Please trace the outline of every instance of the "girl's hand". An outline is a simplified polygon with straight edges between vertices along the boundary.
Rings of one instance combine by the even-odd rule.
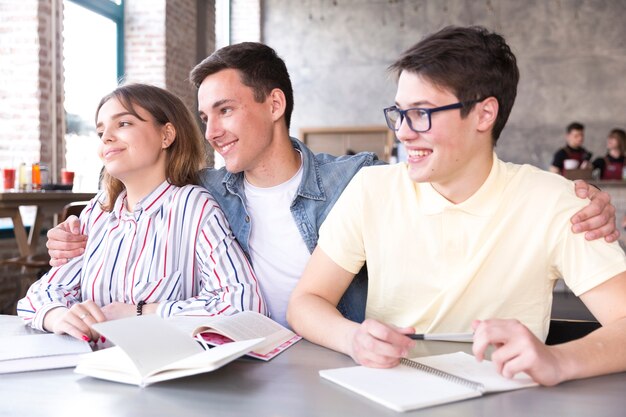
[[[57,334],[67,334],[81,340],[97,342],[101,339],[99,334],[90,327],[93,323],[102,322],[107,320],[102,310],[92,301],[90,300],[75,304],[69,309],[62,307],[55,308],[49,311],[44,318],[44,328]]]

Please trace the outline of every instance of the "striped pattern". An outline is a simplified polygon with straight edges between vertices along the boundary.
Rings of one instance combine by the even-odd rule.
[[[221,209],[205,189],[192,185],[177,187],[165,182],[135,206],[134,212],[127,211],[125,193],[120,195],[112,212],[108,213],[101,210],[99,202],[104,201],[103,193],[96,196],[80,216],[82,232],[89,236],[85,253],[61,267],[55,268],[30,287],[26,297],[18,303],[18,313],[35,328],[41,329],[45,312],[56,306],[68,306],[89,299],[102,306],[115,302],[134,304],[142,300],[148,303],[159,302],[158,314],[164,317],[180,314],[210,315],[217,314],[232,314],[238,311],[251,310],[266,314],[266,306],[261,296],[258,283],[251,266],[237,242]]]

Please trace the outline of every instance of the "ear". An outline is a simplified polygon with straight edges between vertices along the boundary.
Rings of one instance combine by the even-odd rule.
[[[477,130],[481,132],[487,132],[493,129],[498,113],[499,109],[499,105],[497,99],[491,96],[480,102],[475,105],[475,109],[477,112],[478,121],[477,119]]]
[[[163,137],[162,142],[162,149],[166,149],[175,141],[176,137],[176,130],[173,124],[169,122],[167,123],[166,123],[162,130]]]
[[[286,107],[286,98],[283,91],[281,89],[275,88],[269,93],[268,97],[268,101],[270,105],[271,112],[273,121],[277,121],[284,116]]]

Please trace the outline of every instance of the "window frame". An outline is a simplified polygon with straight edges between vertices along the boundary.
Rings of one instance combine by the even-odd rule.
[[[125,0],[120,0],[119,6],[112,1],[94,0],[69,0],[69,1],[111,20],[116,24],[116,33],[117,37],[116,41],[117,59],[117,79],[119,80],[123,78],[124,74],[124,6]]]

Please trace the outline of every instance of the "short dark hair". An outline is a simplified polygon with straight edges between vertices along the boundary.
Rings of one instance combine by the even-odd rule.
[[[258,42],[244,42],[238,44],[227,46],[216,51],[193,68],[190,74],[190,79],[197,89],[207,76],[214,74],[225,69],[234,69],[239,71],[242,83],[253,89],[255,100],[262,103],[274,88],[282,90],[286,98],[285,120],[288,129],[289,127],[294,103],[292,86],[289,74],[284,62],[271,47]]]
[[[499,109],[492,133],[495,145],[508,119],[516,97],[519,74],[515,56],[502,36],[479,26],[465,27],[449,26],[428,36],[404,52],[398,60],[390,66],[389,70],[397,72],[398,77],[402,71],[407,71],[424,77],[435,85],[448,89],[462,102],[469,102],[493,96],[498,100]],[[474,104],[461,108],[461,116],[465,118],[472,108]]]
[[[585,128],[583,124],[578,122],[573,122],[569,124],[566,129],[566,132],[569,133],[573,130],[577,130],[584,131]]]

